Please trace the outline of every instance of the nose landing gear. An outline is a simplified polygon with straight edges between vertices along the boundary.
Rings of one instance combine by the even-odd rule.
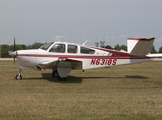
[[[15,77],[16,80],[21,80],[22,78],[21,73],[22,71],[20,67],[19,69],[19,75],[18,73]]]
[[[15,79],[17,80],[21,80],[22,78],[23,77],[19,74],[17,75],[16,75]]]

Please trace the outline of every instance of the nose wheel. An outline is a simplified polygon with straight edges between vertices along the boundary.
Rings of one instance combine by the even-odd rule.
[[[16,75],[15,79],[17,80],[21,80],[22,78],[23,77],[19,74],[17,75]]]
[[[20,67],[19,69],[19,75],[18,73],[15,77],[16,80],[21,80],[22,78],[21,73],[22,71]]]

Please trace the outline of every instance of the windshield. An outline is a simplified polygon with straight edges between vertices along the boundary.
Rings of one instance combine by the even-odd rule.
[[[39,49],[47,50],[54,42],[49,42],[51,43],[48,43],[40,47]]]

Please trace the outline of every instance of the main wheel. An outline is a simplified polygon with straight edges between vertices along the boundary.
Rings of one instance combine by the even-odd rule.
[[[59,77],[59,74],[57,70],[55,70],[52,72],[52,76],[55,77]]]
[[[20,80],[22,79],[22,76],[18,74],[19,75],[16,75],[15,79]]]

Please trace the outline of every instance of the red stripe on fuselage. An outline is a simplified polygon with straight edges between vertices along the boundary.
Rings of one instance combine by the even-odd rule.
[[[72,58],[87,59],[95,59],[93,58],[98,59],[109,59],[107,58],[114,59],[154,59],[151,57],[141,57],[127,56],[120,57],[116,56],[118,57],[110,56],[79,56],[65,55],[32,55],[26,54],[28,55],[24,54],[19,54],[16,56],[30,57],[39,57],[54,58],[64,58],[68,59]]]

